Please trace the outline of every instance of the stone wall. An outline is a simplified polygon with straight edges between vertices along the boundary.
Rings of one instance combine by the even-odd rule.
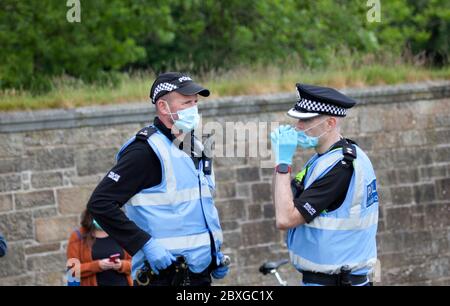
[[[114,163],[114,156],[121,144],[153,118],[152,106],[148,102],[126,105],[0,114],[0,233],[6,236],[9,246],[8,255],[0,260],[0,285],[64,285],[65,251],[68,237],[79,221],[79,215],[96,185]],[[431,82],[388,87],[378,87],[345,91],[361,103],[348,114],[343,127],[343,134],[359,143],[372,160],[378,179],[380,202],[380,218],[378,236],[378,247],[381,270],[381,284],[450,284],[450,89],[450,82]],[[259,275],[258,268],[263,261],[287,258],[282,233],[275,228],[270,184],[272,169],[262,168],[259,157],[223,157],[215,159],[216,179],[218,184],[216,201],[224,231],[225,250],[232,258],[231,276],[218,284],[259,285],[276,285],[275,277]],[[264,96],[218,99],[202,103],[200,107],[205,122],[287,122],[292,122],[283,114],[295,101],[295,94],[280,94]],[[286,265],[280,272],[292,285],[299,284],[300,274]],[[312,151],[300,152],[295,158],[297,171]],[[219,142],[217,149],[224,149]]]

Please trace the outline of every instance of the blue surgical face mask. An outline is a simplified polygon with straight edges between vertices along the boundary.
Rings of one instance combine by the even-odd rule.
[[[169,109],[169,113],[171,117],[174,122],[174,126],[179,130],[180,130],[185,133],[191,131],[197,127],[199,122],[200,117],[198,112],[198,108],[197,105],[176,112],[178,116],[178,120],[175,120],[172,115],[175,114],[175,113],[170,112],[170,107],[169,107],[167,102],[165,101]]]
[[[309,148],[313,148],[317,147],[319,140],[320,137],[327,133],[326,131],[320,135],[316,137],[312,136],[308,136],[305,132],[319,125],[327,120],[328,119],[324,119],[324,120],[320,122],[305,130],[297,130],[298,140],[298,145],[303,148],[305,149]]]
[[[100,225],[99,225],[95,219],[93,219],[93,223],[95,228],[98,230],[104,231],[103,230]]]

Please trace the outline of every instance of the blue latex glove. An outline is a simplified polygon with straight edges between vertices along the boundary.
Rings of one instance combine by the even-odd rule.
[[[278,128],[271,132],[271,144],[272,151],[275,157],[276,162],[278,159],[279,146],[278,142],[279,136],[280,131],[284,131],[290,128],[289,127],[288,125],[282,125],[278,127]]]
[[[170,252],[155,239],[151,238],[144,246],[142,250],[152,269],[155,274],[159,274],[159,270],[164,270],[173,263],[176,259]]]
[[[271,134],[272,150],[275,155],[275,159],[277,165],[282,163],[291,165],[293,157],[297,148],[298,137],[297,132],[292,126],[286,125],[282,125],[273,131]]]
[[[229,271],[229,267],[224,265],[219,265],[218,267],[211,272],[211,276],[216,279],[221,279],[225,277],[228,273]],[[219,262],[222,262],[224,256],[222,252],[218,252],[217,259],[218,257]]]

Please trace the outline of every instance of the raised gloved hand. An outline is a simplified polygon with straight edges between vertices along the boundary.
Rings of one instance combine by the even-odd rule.
[[[170,252],[155,239],[151,238],[143,247],[142,250],[145,256],[149,263],[151,268],[155,274],[159,274],[159,270],[164,270],[173,263],[176,259]]]
[[[292,126],[286,125],[282,125],[273,131],[271,134],[272,150],[275,155],[276,164],[292,164],[292,159],[294,155],[297,148],[298,137],[297,132]]]
[[[228,273],[229,272],[229,268],[228,265],[220,264],[218,267],[211,272],[211,276],[216,279],[221,279],[225,277]],[[220,263],[224,262],[223,261],[224,256],[222,252],[219,251],[217,257]]]

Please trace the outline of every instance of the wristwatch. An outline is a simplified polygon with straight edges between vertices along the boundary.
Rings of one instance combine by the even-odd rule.
[[[278,164],[275,169],[277,173],[285,174],[287,173],[291,173],[291,166],[289,164],[281,163],[282,164]]]

